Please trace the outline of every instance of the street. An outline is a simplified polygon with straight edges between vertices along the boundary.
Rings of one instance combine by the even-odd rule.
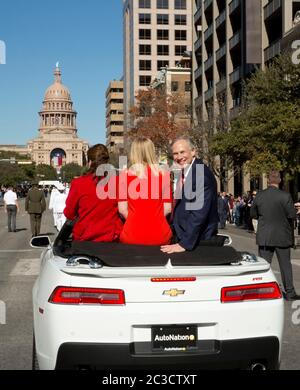
[[[6,307],[6,324],[0,324],[0,370],[31,370],[32,338],[32,317],[31,290],[39,269],[39,256],[42,251],[29,248],[29,240],[31,236],[28,216],[24,210],[24,201],[20,201],[21,211],[17,218],[17,233],[8,233],[6,227],[6,214],[1,206],[0,213],[0,301],[4,302]],[[300,324],[292,324],[293,315],[300,320],[300,315],[296,316],[291,302],[285,302],[285,327],[281,369],[289,369],[296,370],[300,369]],[[224,231],[233,237],[233,246],[238,249],[257,253],[254,235],[243,230],[230,226]],[[300,292],[300,249],[292,252],[295,288]],[[52,216],[48,210],[43,216],[42,229],[42,234],[48,234],[52,239],[56,236],[52,221]],[[280,275],[277,260],[275,258],[272,266],[280,283]]]

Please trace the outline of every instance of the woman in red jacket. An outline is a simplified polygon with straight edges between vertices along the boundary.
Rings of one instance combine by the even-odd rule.
[[[169,244],[172,237],[172,233],[165,216],[171,212],[172,200],[170,178],[169,173],[160,171],[155,152],[155,147],[151,140],[146,138],[141,137],[134,140],[131,147],[130,158],[132,166],[129,170],[121,174],[119,180],[119,212],[126,220],[125,224],[120,237],[120,242],[128,244],[153,245],[162,245]]]
[[[72,220],[77,219],[73,229],[73,239],[77,241],[111,242],[118,241],[122,227],[122,223],[118,213],[118,204],[116,199],[100,199],[97,195],[97,186],[102,178],[95,175],[98,167],[103,164],[107,164],[109,160],[109,154],[107,148],[103,145],[99,144],[90,148],[87,153],[89,170],[86,174],[72,181],[70,191],[66,202],[66,206],[64,213],[67,219]]]

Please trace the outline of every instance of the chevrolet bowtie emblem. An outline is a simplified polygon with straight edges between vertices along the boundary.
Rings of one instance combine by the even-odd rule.
[[[167,295],[171,297],[176,297],[180,295],[184,295],[185,294],[185,290],[172,289],[170,290],[165,290],[163,293],[163,295]]]

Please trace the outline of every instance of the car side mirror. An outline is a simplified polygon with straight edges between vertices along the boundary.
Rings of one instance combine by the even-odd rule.
[[[33,237],[30,242],[30,246],[33,248],[46,248],[50,246],[51,244],[50,238],[47,236],[36,236],[38,237]]]

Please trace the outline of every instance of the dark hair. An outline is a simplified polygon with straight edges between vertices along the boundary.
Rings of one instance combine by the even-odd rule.
[[[279,171],[275,170],[273,170],[269,173],[268,178],[269,185],[272,184],[276,184],[276,185],[280,184],[281,180],[281,176]]]
[[[108,150],[106,146],[102,144],[98,144],[93,146],[87,151],[88,162],[91,162],[90,167],[87,173],[96,173],[98,167],[103,164],[107,164],[109,160],[109,154]]]

